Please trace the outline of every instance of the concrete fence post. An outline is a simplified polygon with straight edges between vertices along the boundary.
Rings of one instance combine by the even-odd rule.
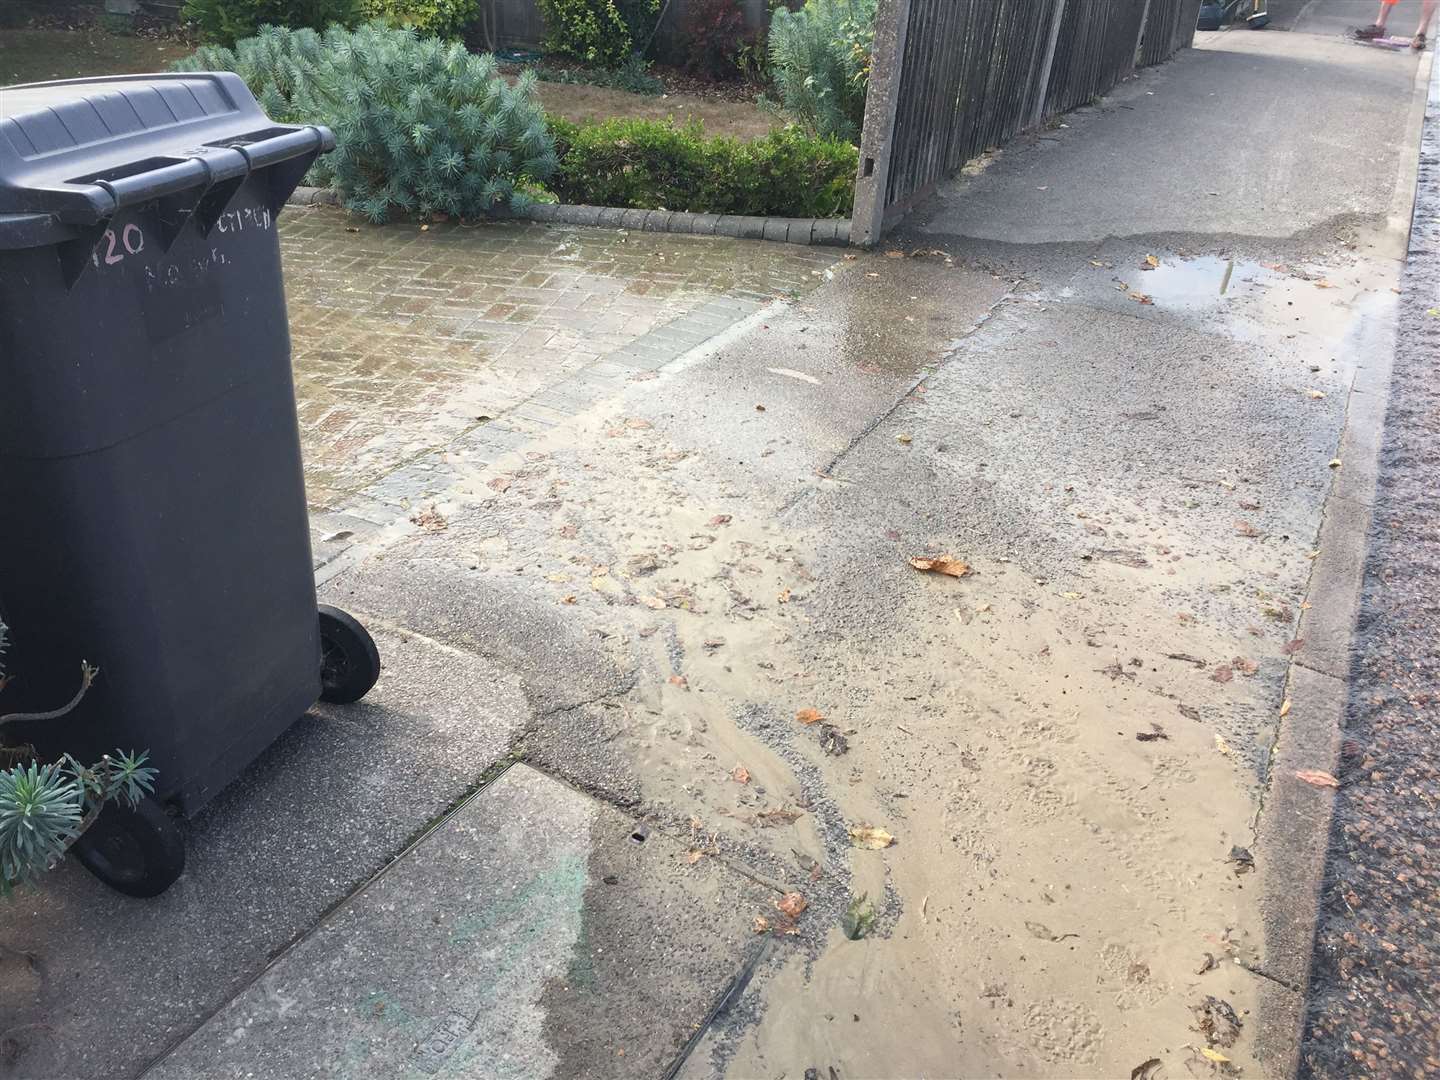
[[[1033,87],[1034,98],[1031,109],[1029,127],[1037,127],[1043,122],[1048,91],[1058,40],[1067,0],[1053,0],[1054,13],[1043,62],[1040,67],[1039,76]]]
[[[876,17],[871,69],[867,92],[852,224],[851,241],[855,246],[872,247],[883,237],[886,199],[894,145],[895,125],[904,72],[903,68],[913,0],[879,0]]]

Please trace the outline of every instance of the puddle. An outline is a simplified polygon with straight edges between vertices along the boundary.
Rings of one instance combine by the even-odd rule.
[[[1198,308],[1212,306],[1247,295],[1286,279],[1284,275],[1253,262],[1239,261],[1207,256],[1186,260],[1162,261],[1156,269],[1137,273],[1129,283],[1133,289],[1149,295],[1157,305],[1175,308]]]

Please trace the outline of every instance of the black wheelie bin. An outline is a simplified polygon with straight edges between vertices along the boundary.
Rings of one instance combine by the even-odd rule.
[[[110,803],[73,850],[105,883],[132,895],[157,895],[177,878],[185,860],[175,815],[193,815],[318,700],[358,701],[379,676],[379,658],[369,634],[347,614],[316,602],[276,220],[289,194],[334,137],[323,127],[274,125],[234,73],[189,73],[64,81],[0,89],[0,614],[11,630],[6,712],[52,710],[75,692],[82,660],[99,667],[99,677],[73,713],[5,737],[29,742],[42,760],[67,752],[86,762],[118,748],[148,751],[157,773],[155,794],[134,810]]]

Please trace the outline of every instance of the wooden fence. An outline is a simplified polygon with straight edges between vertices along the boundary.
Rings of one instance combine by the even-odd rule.
[[[943,180],[987,149],[998,146],[1017,133],[1103,94],[1138,66],[1159,63],[1192,43],[1200,0],[880,0],[867,102],[852,237],[856,243],[873,244]]]

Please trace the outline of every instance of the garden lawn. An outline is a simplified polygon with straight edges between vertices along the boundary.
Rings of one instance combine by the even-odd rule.
[[[4,85],[101,75],[145,73],[163,71],[169,64],[192,51],[191,47],[178,42],[112,34],[95,27],[79,30],[7,29],[0,30],[0,85]]]
[[[539,95],[547,113],[575,123],[598,122],[613,118],[662,120],[673,117],[678,125],[698,118],[709,136],[727,135],[742,139],[759,138],[784,122],[752,102],[725,101],[681,94],[646,96],[605,87],[541,82],[538,86]]]

